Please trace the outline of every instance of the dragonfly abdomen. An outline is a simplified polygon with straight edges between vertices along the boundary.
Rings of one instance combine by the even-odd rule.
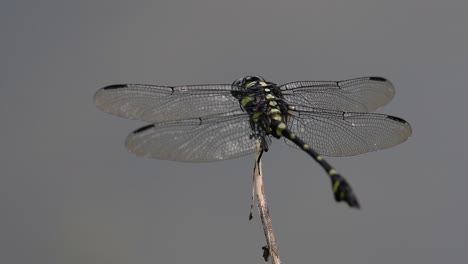
[[[291,141],[308,154],[326,171],[329,176],[331,181],[335,199],[337,202],[344,201],[351,207],[360,208],[360,206],[356,196],[355,195],[346,179],[339,174],[320,154],[315,151],[305,142],[291,131],[284,122],[277,120],[272,119],[270,123],[270,128],[272,132],[272,135],[278,138],[282,136],[286,138]]]

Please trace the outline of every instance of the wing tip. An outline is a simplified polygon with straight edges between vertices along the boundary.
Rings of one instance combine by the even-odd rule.
[[[150,124],[139,128],[132,132],[133,135],[138,134],[143,132],[154,127],[154,124]]]
[[[125,88],[128,86],[124,84],[113,84],[115,85],[110,85],[102,88],[102,90],[112,90]]]
[[[93,101],[96,106],[101,110],[105,112],[107,112],[106,110],[102,108],[106,101],[107,100],[106,95],[107,94],[106,91],[111,90],[115,90],[125,88],[127,87],[127,85],[121,84],[115,84],[113,85],[106,86],[96,91],[96,92],[93,97]]]
[[[404,124],[410,124],[407,121],[399,117],[395,116],[387,115],[387,118],[394,121]]]
[[[381,83],[385,88],[385,93],[388,98],[388,102],[389,101],[393,98],[395,94],[395,90],[394,86],[392,82],[386,78],[378,76],[370,76],[372,77],[368,77],[370,81]],[[385,102],[384,106],[386,104]]]
[[[371,76],[373,77],[369,77],[369,80],[373,81],[384,82],[389,82],[389,80],[383,77],[375,76]]]
[[[411,125],[407,121],[402,118],[394,116],[389,115],[388,114],[386,118],[399,123],[402,125],[402,132],[404,131],[405,136],[406,134],[406,138],[408,138],[410,137],[412,133],[412,129]],[[404,126],[404,130],[403,128]]]

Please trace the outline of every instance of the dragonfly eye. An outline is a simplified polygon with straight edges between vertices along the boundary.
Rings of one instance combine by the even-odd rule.
[[[255,82],[256,83],[261,82],[265,82],[264,78],[260,76],[247,76],[243,78],[240,78],[236,80],[232,83],[232,86],[239,87],[245,87],[247,84]]]
[[[232,83],[232,86],[238,88],[242,86],[244,78],[240,78],[236,80]]]
[[[264,78],[260,76],[248,76],[244,78],[246,81],[247,82],[254,82],[252,81],[259,82],[265,82]]]

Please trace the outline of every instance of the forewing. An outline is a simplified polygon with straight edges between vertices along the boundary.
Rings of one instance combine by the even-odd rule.
[[[315,150],[322,155],[329,156],[350,156],[383,149],[397,145],[407,140],[412,132],[411,126],[404,120],[400,118],[383,114],[369,113],[362,113],[344,112],[319,109],[302,110],[304,111],[298,111],[295,116],[291,116],[288,122],[288,126],[292,132],[301,138]],[[286,139],[286,144],[298,148],[291,142]]]
[[[280,87],[283,91],[286,100],[292,106],[298,105],[339,111],[352,112],[371,112],[391,101],[395,93],[394,87],[391,82],[381,77],[364,77],[341,81],[298,81],[285,84]]]
[[[113,85],[102,88],[95,94],[94,99],[96,106],[103,111],[112,114],[122,117],[132,119],[137,119],[152,123],[157,122],[195,118],[229,112],[240,109],[238,100],[231,95],[231,85],[204,85],[176,86],[172,87],[168,86],[144,85],[136,84],[125,84],[123,85]]]
[[[126,146],[129,151],[139,156],[167,160],[193,162],[204,162],[230,159],[253,153],[255,149],[255,140],[250,137],[252,133],[249,123],[249,118],[247,114],[243,113],[231,116],[203,118],[157,123],[143,127],[135,131],[127,137]]]

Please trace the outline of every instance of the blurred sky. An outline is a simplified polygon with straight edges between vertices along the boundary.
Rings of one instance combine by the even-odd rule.
[[[467,179],[468,91],[468,2],[427,0],[289,1],[210,1],[19,1],[3,0],[0,4],[1,55],[0,72],[0,117],[2,121],[0,143],[0,263],[260,263],[264,239],[258,215],[248,222],[253,156],[223,162],[190,164],[139,158],[128,153],[123,144],[126,135],[145,123],[118,118],[98,111],[91,98],[100,87],[116,83],[142,83],[167,85],[213,83],[229,83],[248,74],[258,74],[278,84],[296,80],[336,80],[373,75],[386,77],[394,83],[397,92],[393,101],[380,111],[402,117],[412,123],[413,135],[407,142],[391,149],[347,158],[329,158],[330,162],[350,181],[364,209],[356,211],[334,202],[327,177],[321,168],[304,153],[288,147],[278,140],[263,159],[267,195],[283,263],[389,263],[465,263],[468,242]]]

